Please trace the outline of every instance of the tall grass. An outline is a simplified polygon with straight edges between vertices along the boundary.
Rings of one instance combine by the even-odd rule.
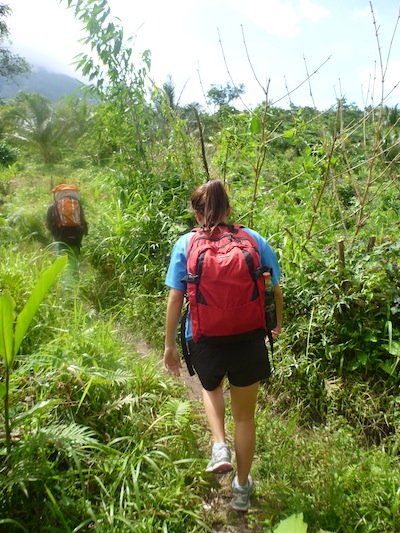
[[[266,516],[265,525],[271,527],[284,516],[302,512],[310,533],[317,533],[320,529],[338,532],[380,532],[395,533],[400,527],[399,503],[400,491],[398,482],[400,471],[400,462],[396,451],[389,443],[365,447],[365,441],[359,431],[350,427],[345,419],[339,416],[330,418],[326,424],[304,427],[301,420],[301,410],[290,410],[278,417],[269,406],[259,412],[257,475],[263,499],[263,509]]]
[[[10,450],[6,450],[3,433],[0,460],[1,477],[0,523],[12,530],[32,531],[41,529],[75,531],[91,528],[100,531],[203,531],[207,529],[200,516],[201,493],[204,483],[201,476],[202,464],[197,453],[195,416],[175,382],[161,375],[159,367],[152,358],[141,359],[130,346],[119,341],[114,328],[113,319],[97,313],[75,295],[65,295],[65,286],[59,284],[39,308],[34,327],[16,358],[16,367],[10,378],[12,426]],[[0,264],[0,281],[3,288],[13,283],[17,301],[22,300],[28,280],[35,277],[32,267],[33,256],[26,253],[24,257],[7,250],[8,261]],[[37,262],[47,260],[36,255]]]

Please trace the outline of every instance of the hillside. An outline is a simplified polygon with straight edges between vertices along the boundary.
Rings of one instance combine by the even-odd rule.
[[[83,85],[80,81],[70,76],[63,74],[48,71],[42,68],[36,68],[28,75],[23,75],[15,76],[13,79],[9,78],[0,77],[0,97],[6,99],[11,99],[20,91],[26,91],[30,93],[39,93],[56,102],[60,97],[70,95],[81,88]]]

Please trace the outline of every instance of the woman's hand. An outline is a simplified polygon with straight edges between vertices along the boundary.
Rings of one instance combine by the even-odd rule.
[[[275,328],[271,330],[272,336],[274,339],[281,333],[282,329],[281,325],[279,323]]]
[[[167,372],[179,377],[180,375],[180,368],[182,367],[179,353],[177,349],[176,342],[177,329],[181,314],[184,297],[184,292],[177,289],[170,289],[167,306],[166,321],[165,347],[164,356],[164,368]]]
[[[180,369],[182,366],[180,356],[177,347],[173,346],[174,347],[166,347],[164,353],[164,369],[165,371],[178,377],[180,376]]]

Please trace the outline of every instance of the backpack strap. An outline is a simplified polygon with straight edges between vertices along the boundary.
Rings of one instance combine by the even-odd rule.
[[[243,226],[235,224],[223,223],[221,223],[217,225],[221,227],[227,227],[229,232],[233,234],[238,233],[239,229],[242,228],[243,228]]]
[[[267,329],[267,334],[270,346],[271,352],[270,362],[271,366],[271,372],[275,370],[273,360],[273,351],[274,353],[273,344],[274,344],[273,339],[272,333],[270,329]]]
[[[196,375],[192,365],[190,358],[190,354],[186,340],[185,335],[187,316],[188,318],[189,306],[187,301],[183,314],[181,318],[180,325],[180,337],[183,356],[185,360],[190,377],[191,376]]]

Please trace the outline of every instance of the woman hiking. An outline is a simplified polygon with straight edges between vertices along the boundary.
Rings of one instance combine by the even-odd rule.
[[[199,297],[198,286],[199,273],[188,271],[188,264],[196,242],[217,242],[221,248],[228,232],[231,240],[250,241],[259,254],[260,266],[253,278],[262,276],[263,266],[272,267],[271,278],[276,305],[277,325],[271,332],[274,338],[282,329],[283,297],[279,284],[280,270],[275,252],[258,233],[247,228],[226,224],[231,210],[228,196],[221,180],[212,180],[197,188],[192,195],[191,202],[195,217],[201,229],[181,236],[174,246],[166,278],[166,284],[170,289],[167,306],[164,363],[165,370],[176,376],[180,375],[181,361],[176,342],[176,335],[183,305],[185,292],[189,290],[189,317],[186,328],[186,340],[190,355],[190,360],[202,384],[205,411],[213,439],[212,457],[206,468],[207,472],[224,473],[233,470],[230,448],[226,441],[225,428],[225,402],[223,392],[223,383],[226,376],[229,381],[231,408],[235,426],[234,445],[237,469],[232,485],[232,507],[238,511],[245,511],[249,509],[253,483],[250,473],[256,445],[255,412],[259,383],[270,376],[270,366],[266,344],[266,328],[260,326],[259,310],[254,307],[254,317],[248,317],[246,311],[236,313],[235,334],[226,335],[225,320],[218,325],[218,319],[214,319],[212,308],[196,303],[190,295],[191,283],[199,300],[204,300],[204,294]],[[200,319],[210,323],[211,336],[198,331]],[[241,281],[231,290],[236,294],[241,292]],[[256,328],[250,327],[243,323],[250,321]],[[214,326],[222,331],[211,331]],[[259,286],[265,282],[253,281]],[[226,259],[220,255],[220,261]],[[240,252],[237,261],[241,258]]]

